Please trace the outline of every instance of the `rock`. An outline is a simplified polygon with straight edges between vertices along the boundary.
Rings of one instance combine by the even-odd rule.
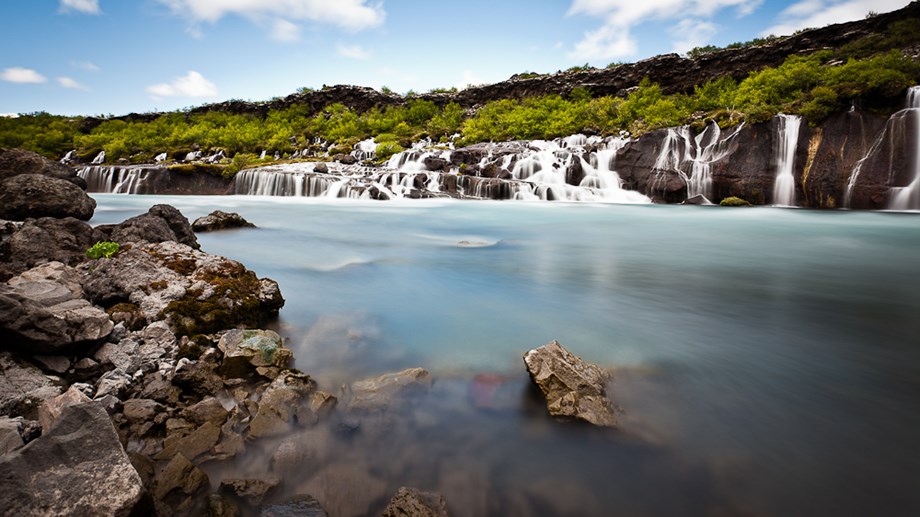
[[[327,514],[319,502],[313,497],[309,495],[298,495],[283,502],[264,507],[261,512],[259,517],[327,517]]]
[[[65,357],[61,356],[56,356],[36,355],[32,357],[45,371],[60,375],[65,373],[71,368],[71,361]]]
[[[22,429],[22,418],[18,417],[14,419],[7,416],[0,416],[0,456],[21,448],[24,444],[21,433]]]
[[[581,420],[602,427],[617,427],[617,416],[614,404],[607,398],[606,385],[610,379],[610,375],[599,367],[585,362],[564,348],[556,340],[524,354],[524,361],[532,379],[540,389],[546,401],[549,413],[554,416]]]
[[[237,213],[229,213],[218,210],[215,210],[208,215],[197,219],[192,224],[192,229],[196,232],[205,232],[236,228],[255,228],[255,225],[249,222]]]
[[[274,331],[266,330],[246,330],[234,329],[223,335],[218,343],[218,347],[224,355],[220,370],[221,375],[228,377],[244,377],[250,375],[256,367],[273,367],[284,368],[288,366],[294,357],[292,351],[284,346],[282,338]]]
[[[400,487],[383,512],[383,517],[448,517],[447,505],[442,495],[436,493],[422,492],[414,488]]]
[[[155,455],[153,459],[160,460],[166,460],[171,459],[178,454],[180,454],[192,461],[209,451],[217,444],[220,438],[221,431],[220,427],[208,421],[189,435],[182,437],[169,436],[164,442],[164,449]]]
[[[315,390],[315,384],[307,375],[297,372],[287,371],[278,376],[271,384],[259,400],[258,410],[250,424],[249,435],[253,437],[261,437],[282,434],[290,431],[296,422],[295,417],[309,394]]]
[[[698,205],[700,206],[713,205],[713,203],[703,195],[696,195],[684,201],[682,204],[687,205]]]
[[[173,379],[173,384],[182,388],[186,393],[193,394],[199,397],[204,397],[216,393],[224,388],[223,380],[217,373],[217,364],[206,360],[192,361],[185,359],[181,359],[177,365]]]
[[[29,218],[50,217],[60,218],[71,217],[86,221],[92,217],[97,203],[84,192],[80,187],[69,181],[40,175],[22,174],[0,182],[0,218],[19,221]]]
[[[72,217],[62,219],[47,217],[27,221],[14,233],[0,245],[0,280],[6,280],[37,265],[52,261],[58,261],[68,265],[72,265],[85,261],[85,251],[100,239],[100,235],[90,226],[84,222]]]
[[[70,181],[77,177],[74,169],[48,159],[38,154],[20,149],[8,149],[0,148],[0,181],[19,175],[28,174],[40,175]]]
[[[242,513],[238,505],[219,494],[210,494],[208,498],[208,506],[207,511],[204,515],[208,517],[241,517]]]
[[[347,411],[378,411],[387,409],[395,404],[402,403],[400,399],[413,393],[429,388],[432,382],[429,372],[421,368],[410,368],[399,372],[390,373],[356,382],[350,386],[351,398],[347,406]]]
[[[144,493],[140,477],[125,454],[108,414],[98,403],[91,402],[65,407],[54,425],[40,437],[17,451],[0,457],[0,477],[3,481],[3,488],[0,492],[0,509],[11,515],[37,515],[50,516],[95,515],[128,516],[135,510]]]
[[[185,418],[199,425],[209,422],[213,423],[217,425],[221,425],[227,420],[228,412],[216,398],[212,397],[207,397],[197,403],[184,409],[181,414]]]
[[[329,172],[328,164],[324,163],[318,163],[314,165],[313,172],[318,173],[325,174]]]
[[[156,415],[164,410],[164,407],[154,400],[150,399],[130,399],[125,401],[124,400],[122,412],[129,422],[138,424],[153,420]]]
[[[29,364],[18,362],[11,353],[3,352],[0,356],[0,415],[29,415],[36,411],[43,400],[55,397],[61,393],[60,380],[46,376],[37,368]]]
[[[21,276],[13,279],[6,285],[0,283],[0,335],[8,346],[33,353],[52,354],[70,351],[78,347],[102,342],[110,335],[114,326],[106,313],[82,298],[77,298],[67,283],[59,283],[54,280],[26,280]]]
[[[451,162],[445,159],[431,156],[427,156],[424,160],[424,164],[426,169],[433,172],[440,171],[447,171],[451,168]]]
[[[104,225],[96,228],[109,240],[122,244],[130,242],[140,242],[157,243],[171,241],[178,242],[196,249],[200,247],[188,221],[177,209],[169,205],[159,204],[149,209],[147,213],[128,219],[118,225]]]
[[[156,476],[156,487],[154,493],[158,513],[162,515],[171,515],[177,513],[190,514],[195,501],[196,496],[203,494],[209,487],[209,478],[203,471],[191,463],[182,453],[173,456],[169,462]]]
[[[219,490],[226,494],[231,494],[244,501],[247,505],[257,508],[261,506],[264,500],[270,497],[278,488],[281,482],[281,478],[274,477],[267,479],[226,479],[221,481]]]
[[[323,465],[328,458],[333,454],[332,450],[333,438],[328,428],[322,426],[300,431],[285,438],[278,446],[272,455],[271,464],[273,471],[286,475],[299,475],[306,469],[314,470]]]
[[[43,429],[49,430],[60,416],[64,409],[70,406],[90,402],[88,397],[74,386],[71,386],[66,392],[56,397],[43,401],[38,411],[38,419]]]
[[[299,492],[315,495],[325,509],[332,515],[369,515],[377,501],[385,500],[386,494],[386,483],[370,473],[366,465],[360,463],[350,462],[333,464],[320,471],[300,487]]]
[[[334,156],[334,160],[345,165],[352,165],[356,163],[357,159],[353,156],[349,154],[337,154]]]

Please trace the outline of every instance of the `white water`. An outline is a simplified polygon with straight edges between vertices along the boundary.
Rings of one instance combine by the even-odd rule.
[[[155,158],[155,163],[160,163],[165,162],[168,158],[168,156],[166,152],[158,154]]]
[[[795,181],[794,176],[795,156],[802,117],[790,115],[780,114],[778,118],[778,143],[776,147],[777,163],[776,178],[774,188],[773,204],[781,206],[795,206]]]
[[[94,192],[129,194],[137,194],[145,183],[152,169],[136,167],[102,166],[84,166],[77,171],[78,176],[87,182],[87,191]]]
[[[664,138],[653,168],[655,173],[650,185],[650,190],[664,192],[671,174],[675,174],[687,185],[687,197],[703,196],[708,200],[713,196],[711,172],[712,164],[724,159],[733,152],[734,148],[731,144],[743,128],[743,124],[733,127],[724,137],[721,129],[716,123],[711,123],[693,139],[688,126],[668,128]]]
[[[95,165],[97,165],[105,163],[106,155],[105,151],[101,151],[92,161],[91,163]]]
[[[920,210],[920,85],[908,89],[906,115],[914,121],[913,133],[914,137],[912,153],[913,179],[906,187],[893,187],[889,208],[896,210]]]

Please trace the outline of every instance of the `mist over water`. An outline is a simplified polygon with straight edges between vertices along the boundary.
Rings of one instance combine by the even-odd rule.
[[[216,196],[208,197],[97,195],[96,224],[118,222],[163,201],[179,208],[190,220],[218,209],[238,212],[260,229],[199,234],[203,250],[237,259],[258,273],[277,280],[287,301],[277,325],[296,353],[296,365],[334,395],[343,383],[412,366],[428,368],[436,381],[432,390],[379,434],[360,432],[347,436],[322,426],[293,438],[320,444],[309,461],[284,471],[286,493],[321,491],[334,477],[360,494],[332,506],[378,514],[397,487],[405,485],[443,492],[453,515],[917,515],[920,511],[920,221],[914,214],[642,205],[638,206],[454,201],[372,202]],[[612,395],[625,412],[623,431],[612,434],[552,421],[533,395],[521,356],[554,338],[586,360],[617,370]],[[267,471],[275,443],[258,444],[229,468],[251,476]],[[487,401],[476,398],[484,378],[489,381]]]

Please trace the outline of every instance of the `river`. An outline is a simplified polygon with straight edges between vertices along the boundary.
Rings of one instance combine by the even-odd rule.
[[[432,389],[386,433],[373,439],[329,430],[324,452],[284,485],[289,494],[315,488],[330,465],[347,464],[365,472],[337,478],[378,514],[395,488],[405,485],[443,492],[453,515],[920,515],[920,220],[916,214],[754,208],[430,200],[386,202],[233,196],[148,196],[93,194],[99,204],[92,224],[119,222],[160,202],[175,205],[191,220],[215,209],[238,212],[260,228],[199,234],[203,250],[239,260],[259,274],[277,280],[287,301],[275,326],[296,353],[296,366],[312,375],[326,391],[368,376],[420,365],[436,379]],[[623,429],[611,434],[551,420],[534,397],[522,359],[524,352],[554,339],[588,361],[616,370],[611,393],[623,411]],[[271,449],[254,447],[229,470],[254,475],[265,469]],[[489,380],[487,401],[474,395],[483,379]]]

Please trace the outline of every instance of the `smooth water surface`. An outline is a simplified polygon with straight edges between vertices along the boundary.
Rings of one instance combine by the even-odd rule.
[[[277,326],[297,355],[297,366],[319,380],[320,388],[335,393],[342,383],[415,365],[430,370],[436,382],[429,396],[390,433],[379,439],[333,438],[322,461],[304,467],[301,480],[284,482],[288,493],[308,490],[320,466],[344,462],[370,473],[350,480],[372,499],[368,512],[378,512],[399,485],[442,491],[455,515],[920,515],[920,217],[914,214],[823,212],[785,209],[490,202],[327,202],[305,199],[99,195],[95,224],[121,221],[163,201],[178,207],[190,220],[216,209],[237,211],[260,228],[199,234],[203,250],[237,259],[261,275],[277,280],[287,301]],[[618,370],[611,392],[625,412],[623,430],[612,435],[549,420],[533,397],[522,359],[523,352],[555,339],[588,361]],[[486,404],[472,395],[484,374],[501,385]]]

